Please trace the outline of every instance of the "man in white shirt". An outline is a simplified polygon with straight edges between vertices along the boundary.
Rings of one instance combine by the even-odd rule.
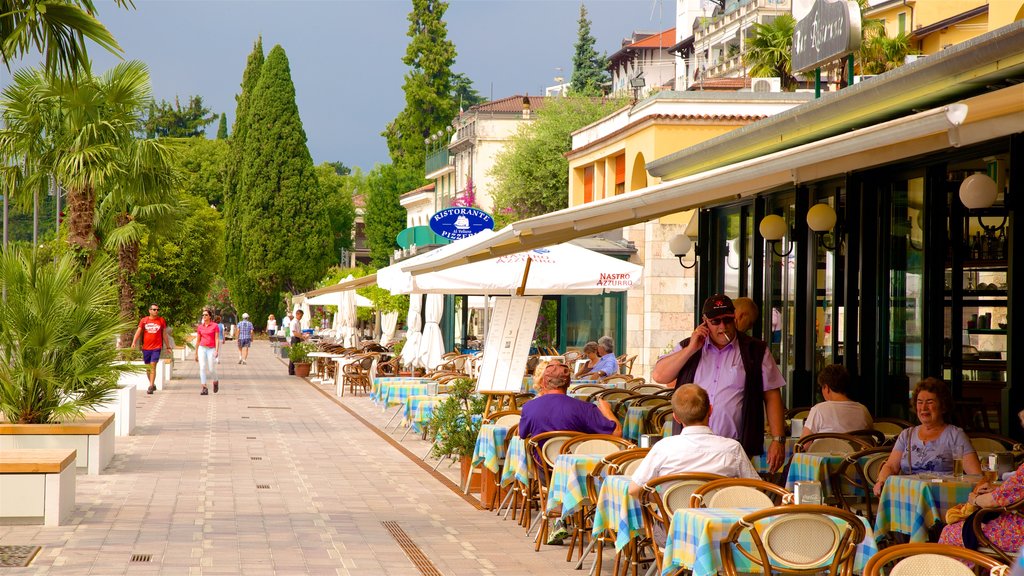
[[[873,418],[865,406],[852,400],[847,396],[851,386],[849,373],[843,365],[832,364],[824,367],[819,374],[817,379],[824,401],[812,407],[804,423],[801,437],[816,433],[842,433],[873,428]]]
[[[684,426],[680,434],[666,438],[655,444],[634,473],[631,479],[630,495],[637,497],[645,484],[654,478],[671,474],[690,472],[712,473],[735,478],[760,478],[739,442],[733,439],[714,434],[709,426],[712,409],[707,392],[697,384],[683,384],[672,397],[673,417]]]

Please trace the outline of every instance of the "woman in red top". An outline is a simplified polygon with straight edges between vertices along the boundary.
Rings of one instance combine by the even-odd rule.
[[[219,390],[219,383],[216,370],[217,360],[220,346],[218,325],[211,320],[211,311],[204,309],[201,322],[197,327],[198,343],[197,361],[199,362],[199,373],[202,386],[201,395],[208,395],[207,382],[207,370],[213,382],[213,390],[216,394]]]

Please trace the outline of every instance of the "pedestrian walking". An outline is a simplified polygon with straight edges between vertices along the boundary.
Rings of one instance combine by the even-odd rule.
[[[141,319],[133,338],[131,346],[135,348],[141,336],[142,342],[143,361],[146,366],[150,384],[146,394],[153,394],[156,389],[155,382],[156,370],[164,345],[170,348],[166,322],[159,314],[159,305],[151,304],[149,308],[149,315]]]
[[[277,328],[277,323],[274,314],[269,314],[267,321],[266,328],[268,336],[274,336],[276,332]]]
[[[301,322],[304,312],[300,309],[295,311],[295,314],[290,326],[290,331],[291,335],[290,344],[294,345],[304,340],[306,336],[302,331]],[[294,364],[290,359],[288,370],[288,375],[294,375],[295,373]]]
[[[199,365],[200,380],[202,385],[201,395],[208,395],[207,380],[212,378],[213,392],[219,392],[219,384],[216,365],[219,357],[220,343],[218,325],[212,321],[210,310],[203,310],[202,319],[197,328],[198,339],[197,358]]]
[[[240,355],[239,364],[246,364],[248,354],[252,339],[253,328],[253,324],[249,321],[249,317],[248,313],[243,313],[242,320],[238,325],[238,338],[237,343]]]

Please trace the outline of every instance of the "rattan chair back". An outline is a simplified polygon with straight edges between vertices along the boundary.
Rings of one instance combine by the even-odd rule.
[[[999,561],[978,552],[952,545],[925,543],[901,544],[890,546],[878,552],[869,559],[864,570],[864,576],[882,576],[886,573],[890,576],[974,576],[975,571],[966,565],[965,561],[975,564],[976,568],[982,568],[992,575],[1009,573],[1007,566]],[[885,571],[885,566],[895,562],[890,570]]]
[[[746,478],[727,478],[719,480],[715,480],[697,488],[691,496],[690,507],[695,508],[744,508],[761,509],[773,507],[778,502],[785,504],[792,500],[792,494],[780,486],[763,480]]]

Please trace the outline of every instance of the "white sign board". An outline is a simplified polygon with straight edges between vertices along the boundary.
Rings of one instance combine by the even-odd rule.
[[[497,298],[491,317],[484,346],[483,359],[477,382],[477,391],[483,393],[521,393],[524,373],[541,304],[542,296],[532,297]]]

